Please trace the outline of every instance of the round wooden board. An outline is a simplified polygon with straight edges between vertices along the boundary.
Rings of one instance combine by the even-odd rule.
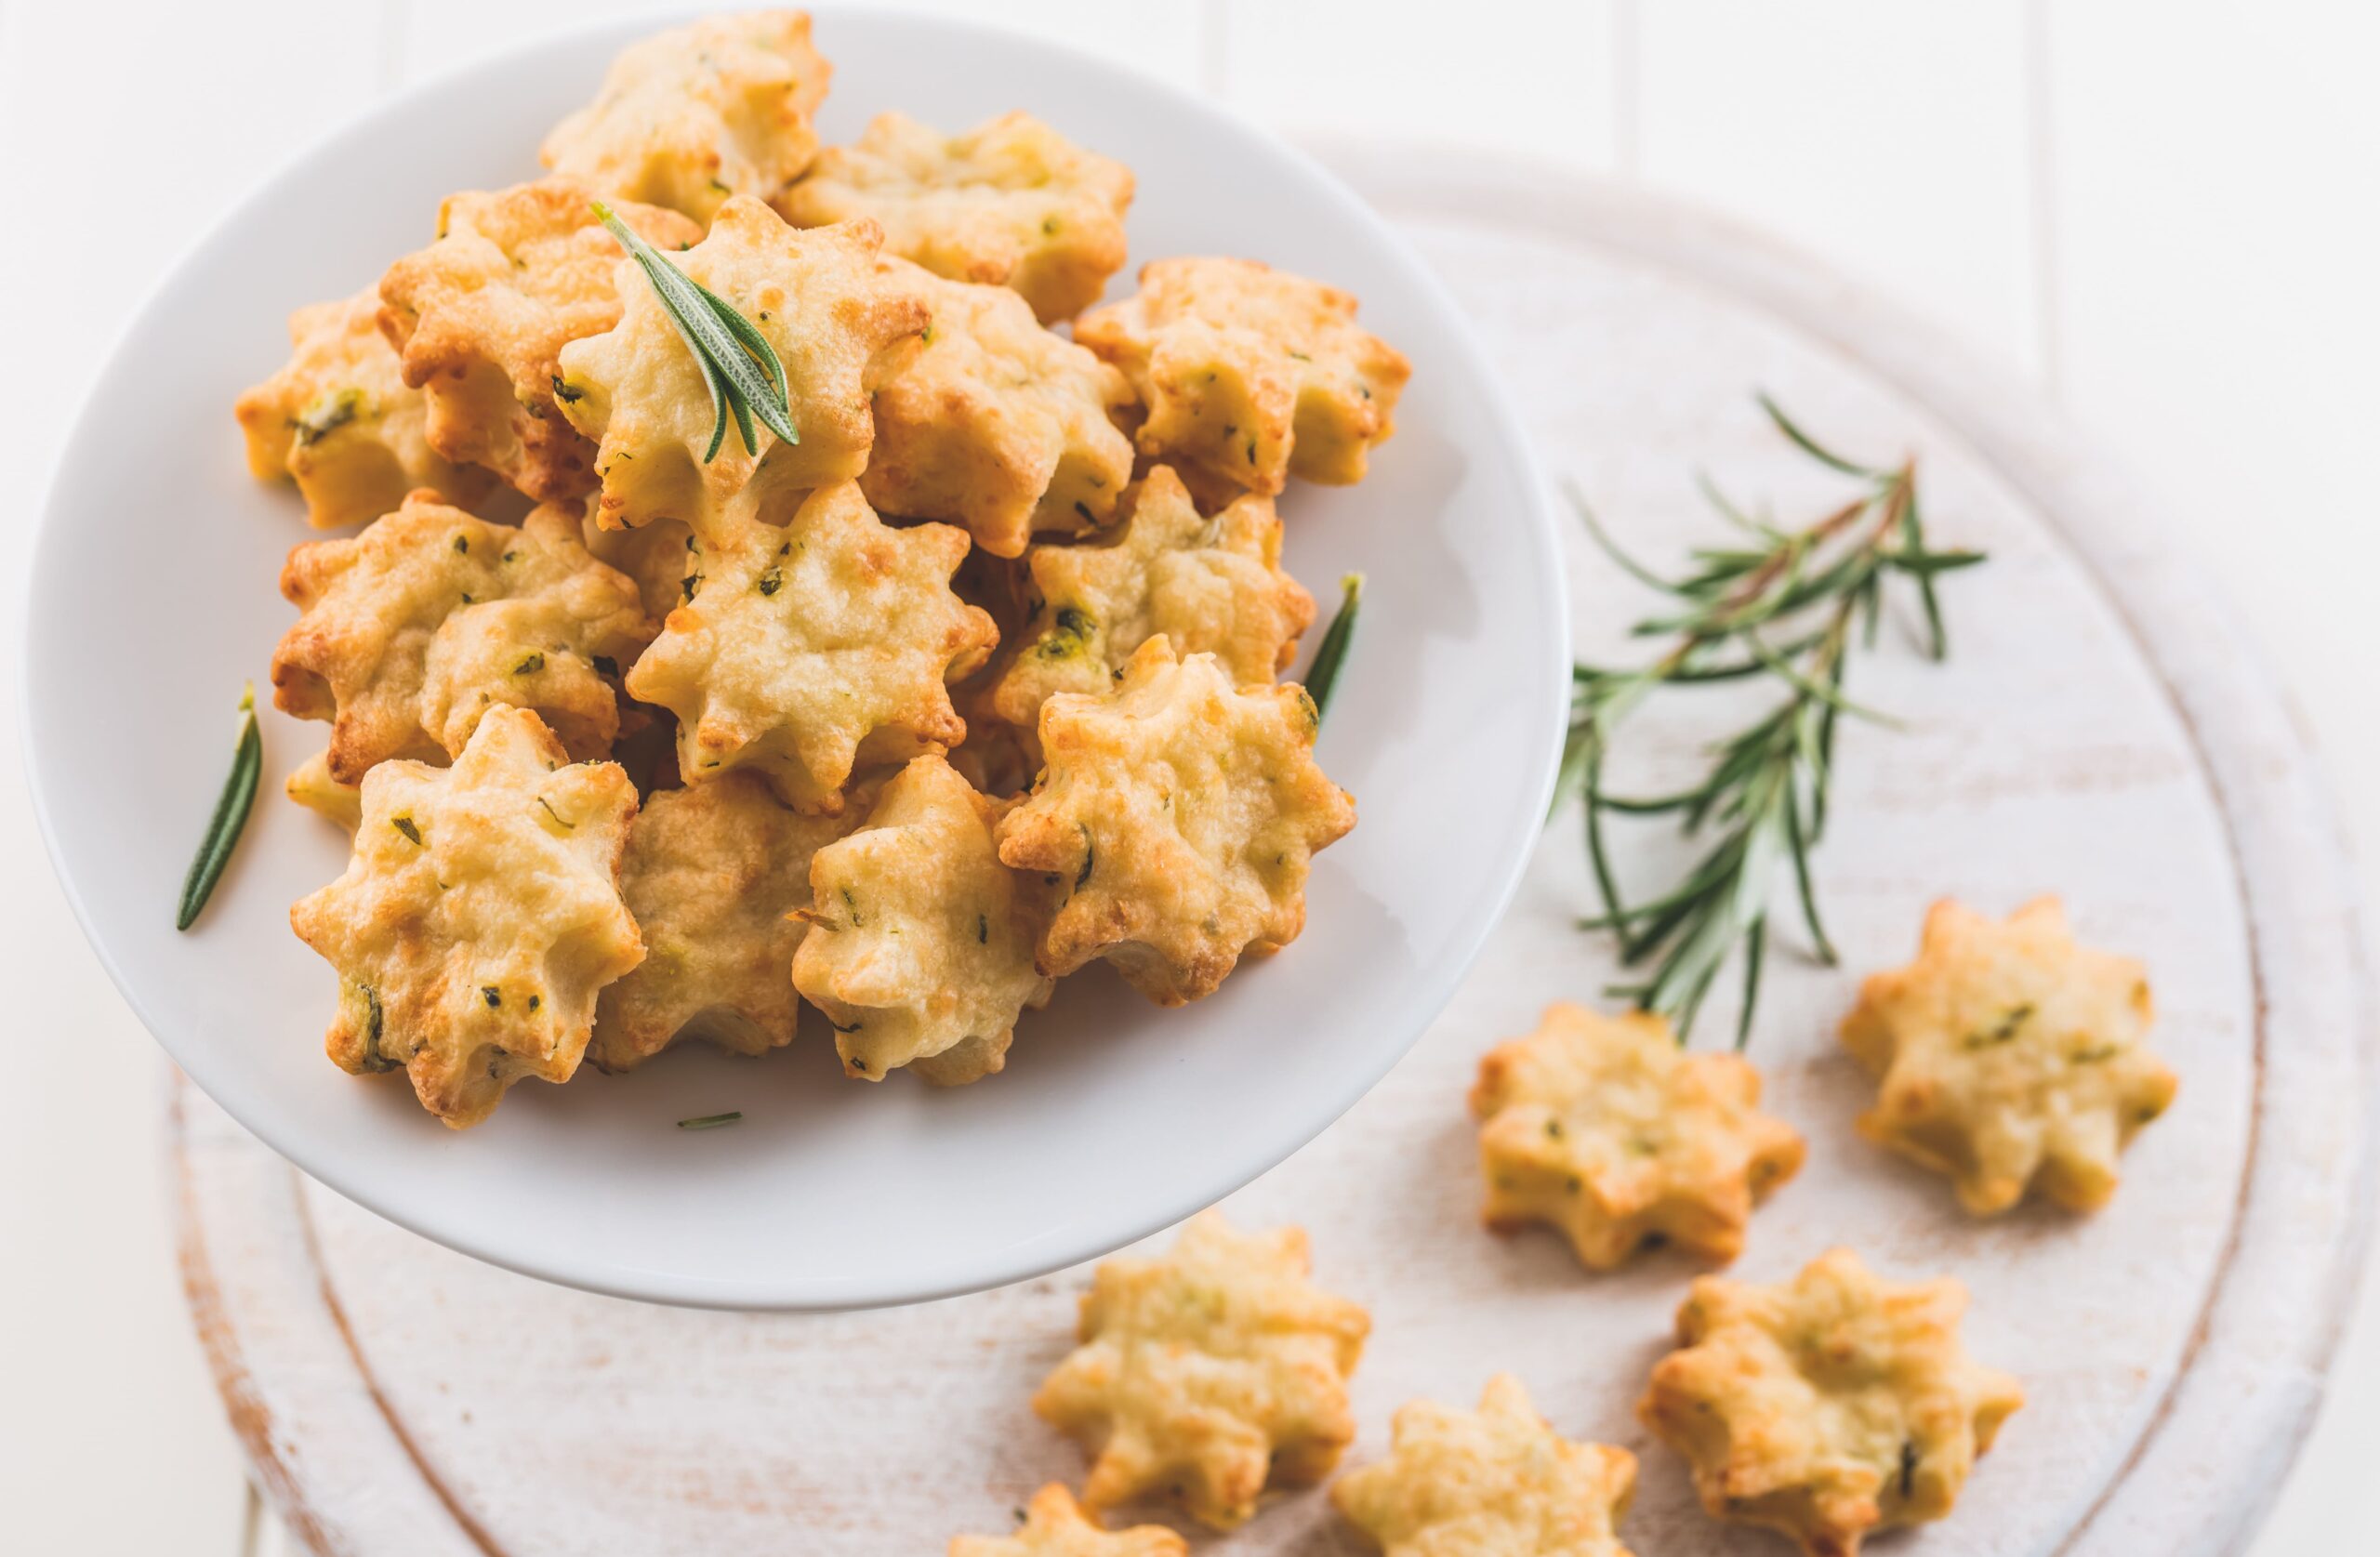
[[[1937,667],[1889,634],[1855,689],[1910,727],[1848,729],[1820,884],[1844,968],[1774,955],[1752,1051],[1770,1076],[1770,1104],[1810,1136],[1810,1166],[1758,1216],[1739,1274],[1776,1278],[1839,1242],[1898,1276],[1955,1273],[1975,1290],[1969,1343],[2031,1392],[1951,1518],[1911,1544],[1934,1557],[2230,1552],[2247,1540],[2307,1426],[2362,1256],[2373,1177],[2374,1037],[2353,891],[2317,765],[2226,609],[2166,545],[2156,508],[2034,402],[1865,293],[1774,244],[1665,204],[1551,171],[1398,150],[1335,159],[1439,269],[1509,376],[1550,470],[1589,493],[1624,541],[1665,562],[1712,531],[1691,471],[1801,516],[1841,490],[1765,429],[1749,391],[1765,386],[1837,446],[1882,460],[1914,451],[1938,542],[1988,548],[1990,564],[1946,584],[1953,658]],[[1033,1386],[1066,1350],[1085,1270],[911,1310],[831,1317],[660,1310],[536,1284],[406,1234],[303,1180],[183,1083],[171,1102],[172,1155],[190,1297],[233,1418],[287,1522],[321,1551],[371,1556],[937,1552],[952,1533],[1000,1530],[1038,1484],[1080,1477],[1080,1457],[1025,1409]],[[1694,1266],[1667,1255],[1592,1278],[1551,1237],[1484,1234],[1463,1091],[1478,1055],[1556,997],[1593,998],[1610,970],[1600,943],[1570,927],[1590,899],[1573,823],[1552,827],[1521,898],[1454,1004],[1392,1076],[1313,1145],[1225,1204],[1237,1221],[1306,1224],[1323,1282],[1370,1305],[1376,1331],[1355,1382],[1360,1461],[1383,1452],[1389,1411],[1417,1393],[1468,1404],[1491,1371],[1516,1371],[1564,1432],[1630,1445],[1646,1462],[1628,1541],[1659,1557],[1782,1550],[1700,1515],[1680,1466],[1635,1426],[1630,1409]],[[2134,1147],[2116,1204],[2088,1221],[2029,1211],[1978,1225],[1957,1212],[1941,1183],[1858,1141],[1849,1128],[1870,1088],[1831,1037],[1861,971],[1907,960],[1926,903],[1946,892],[1997,912],[2047,891],[2063,893],[2084,939],[2147,958],[2161,1007],[2155,1041],[2185,1078],[2178,1106]],[[1580,546],[1570,559],[1582,653],[1608,655],[1648,599]],[[1318,1494],[1282,1497],[1219,1552],[1355,1552]],[[1633,782],[1680,775],[1728,710],[1721,695],[1633,726]],[[1734,1013],[1713,1005],[1699,1041],[1722,1043]],[[1663,847],[1656,835],[1631,844],[1639,870]]]

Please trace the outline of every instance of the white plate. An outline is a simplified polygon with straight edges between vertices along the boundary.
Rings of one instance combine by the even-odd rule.
[[[1518,425],[1454,307],[1401,241],[1327,173],[1275,140],[1164,85],[1049,45],[942,20],[821,8],[816,36],[837,71],[821,133],[839,142],[890,108],[955,128],[1019,106],[1134,167],[1133,255],[1246,254],[1345,286],[1415,367],[1395,435],[1355,490],[1296,485],[1285,497],[1289,565],[1329,606],[1342,571],[1368,574],[1363,626],[1319,745],[1323,765],[1358,798],[1360,826],[1317,862],[1302,940],[1189,1009],[1157,1011],[1101,970],[1066,981],[1051,1008],[1023,1025],[1005,1073],[965,1089],[845,1082],[814,1012],[792,1049],[751,1062],[693,1047],[620,1080],[587,1071],[566,1088],[522,1084],[488,1124],[454,1135],[420,1110],[399,1077],[349,1077],[321,1053],[334,977],[288,930],[286,904],[339,873],[345,841],[275,792],[326,728],[268,715],[266,791],[215,901],[192,933],[171,928],[178,889],[231,756],[233,704],[293,616],[274,585],[285,549],[308,536],[296,499],[245,476],[231,401],[279,363],[290,309],[352,292],[429,236],[443,195],[533,177],[542,130],[592,91],[613,52],[649,27],[603,29],[480,66],[389,103],[271,179],[184,261],[130,325],[67,447],[35,552],[23,699],[33,797],[68,896],[112,977],[178,1063],[240,1121],[324,1183],[404,1225],[476,1256],[555,1281],[654,1300],[714,1306],[824,1308],[901,1302],[1009,1282],[1101,1254],[1221,1197],[1306,1142],[1388,1071],[1447,1001],[1513,893],[1547,798],[1567,693],[1567,622],[1552,517]],[[683,1133],[674,1120],[736,1108],[734,1128]]]

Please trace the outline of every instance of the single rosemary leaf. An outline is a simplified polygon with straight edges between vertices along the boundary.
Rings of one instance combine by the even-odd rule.
[[[681,330],[681,334],[693,351],[705,380],[714,412],[714,425],[704,456],[704,464],[713,461],[723,444],[729,422],[728,406],[732,399],[732,392],[716,365],[702,352],[692,336]]]
[[[259,785],[262,759],[261,742],[252,682],[245,685],[239,706],[242,718],[233,762],[185,880],[177,912],[177,930],[188,930],[207,903],[244,830]]]
[[[677,1121],[677,1128],[682,1130],[700,1130],[724,1127],[739,1122],[744,1116],[739,1110],[725,1113],[687,1118]]]
[[[1342,600],[1327,628],[1303,683],[1316,706],[1317,724],[1325,712],[1352,640],[1366,576],[1360,573],[1351,573],[1342,576]]]
[[[1757,402],[1775,426],[1791,441],[1817,460],[1844,474],[1872,480],[1881,478],[1884,473],[1852,462],[1819,445],[1792,420],[1768,393],[1764,390],[1756,393]]]

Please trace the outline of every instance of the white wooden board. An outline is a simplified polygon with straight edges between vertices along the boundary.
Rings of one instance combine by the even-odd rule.
[[[1770,1074],[1770,1104],[1809,1134],[1811,1164],[1756,1220],[1739,1274],[1774,1278],[1837,1242],[1897,1274],[1957,1273],[1975,1290],[1972,1346],[2031,1391],[1954,1518],[1911,1544],[1932,1557],[2228,1552],[2245,1542],[2306,1426],[2360,1255],[2370,1194],[2374,1036],[2350,889],[2320,775],[2224,608],[2168,545],[2157,510],[2036,406],[1871,298],[1779,248],[1673,207],[1547,172],[1398,151],[1339,159],[1445,274],[1519,392],[1551,473],[1576,479],[1626,541],[1663,560],[1711,531],[1688,480],[1695,466],[1792,516],[1837,490],[1764,429],[1748,392],[1764,385],[1840,447],[1883,459],[1915,451],[1938,541],[1990,549],[1992,562],[1946,587],[1954,658],[1938,668],[1897,647],[1863,664],[1856,693],[1909,719],[1908,732],[1846,731],[1838,825],[1820,867],[1841,970],[1774,956],[1753,1052]],[[1079,1478],[1079,1456],[1025,1408],[1034,1384],[1065,1350],[1084,1271],[909,1311],[851,1316],[745,1316],[654,1309],[540,1286],[428,1245],[308,1184],[186,1087],[174,1102],[174,1164],[192,1301],[237,1426],[292,1528],[326,1553],[931,1553],[959,1530],[998,1530],[1040,1481]],[[1226,1204],[1239,1220],[1306,1223],[1324,1282],[1371,1305],[1377,1328],[1355,1384],[1361,1459],[1382,1453],[1392,1407],[1416,1393],[1469,1403],[1489,1371],[1518,1371],[1562,1431],[1630,1445],[1646,1462],[1628,1540],[1648,1557],[1782,1550],[1770,1537],[1719,1529],[1696,1510],[1681,1466],[1634,1426],[1630,1409],[1693,1265],[1666,1256],[1595,1279],[1549,1238],[1483,1234],[1463,1090],[1478,1054],[1555,997],[1591,998],[1610,970],[1598,943],[1569,927],[1589,900],[1573,825],[1552,828],[1524,894],[1455,1004],[1394,1075],[1317,1142]],[[1860,971],[1907,959],[1924,904],[1946,891],[1995,910],[2060,891],[2085,938],[2148,959],[2161,1006],[2156,1042],[2185,1078],[2180,1103],[2134,1148],[2116,1205],[2089,1221],[2031,1211],[1978,1226],[1957,1214],[1941,1184],[1857,1141],[1848,1125],[1870,1089],[1830,1036]],[[1316,1494],[1284,1498],[1216,1551],[1355,1551]],[[1583,653],[1622,653],[1617,630],[1648,602],[1580,546],[1570,561]],[[1644,785],[1684,771],[1724,704],[1636,726]],[[1732,1011],[1713,1009],[1700,1041],[1720,1042]]]

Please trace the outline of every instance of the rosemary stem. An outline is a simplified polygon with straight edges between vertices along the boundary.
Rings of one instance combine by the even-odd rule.
[[[1934,575],[1982,561],[1978,554],[1928,550],[1910,460],[1889,469],[1861,466],[1825,450],[1765,396],[1761,403],[1779,431],[1805,454],[1858,482],[1858,494],[1797,531],[1748,518],[1703,478],[1702,490],[1726,521],[1758,544],[1695,548],[1688,576],[1668,581],[1622,552],[1574,493],[1593,538],[1630,574],[1677,601],[1673,614],[1635,624],[1636,636],[1669,637],[1668,647],[1641,670],[1575,667],[1570,731],[1556,796],[1584,798],[1583,841],[1603,911],[1580,924],[1614,934],[1622,967],[1648,967],[1640,980],[1610,991],[1672,1019],[1682,1042],[1723,968],[1740,953],[1743,985],[1736,1042],[1748,1040],[1766,962],[1772,905],[1789,876],[1812,957],[1831,964],[1837,956],[1820,917],[1811,855],[1827,825],[1837,719],[1844,714],[1894,723],[1847,699],[1844,689],[1855,636],[1864,620],[1871,639],[1888,577],[1910,576],[1923,607],[1925,652],[1938,659],[1947,648]],[[1765,677],[1781,693],[1771,707],[1716,746],[1699,780],[1686,789],[1633,799],[1604,789],[1606,763],[1618,728],[1657,690]],[[1672,887],[1628,901],[1606,834],[1608,815],[1673,814],[1683,835],[1714,835]]]

